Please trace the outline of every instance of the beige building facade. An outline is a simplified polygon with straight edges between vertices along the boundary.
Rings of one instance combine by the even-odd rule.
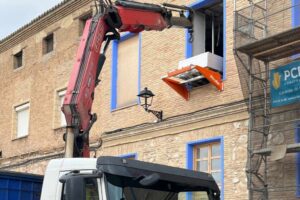
[[[161,77],[178,67],[178,62],[192,56],[185,30],[176,28],[167,29],[161,32],[143,32],[137,35],[125,35],[120,42],[113,42],[107,52],[107,60],[100,76],[101,82],[96,89],[93,112],[98,114],[98,118],[91,131],[92,156],[108,155],[130,157],[140,160],[203,171],[212,173],[221,188],[223,199],[248,199],[247,180],[246,172],[249,117],[245,98],[240,81],[236,58],[234,54],[234,9],[239,9],[249,5],[247,0],[241,1],[237,4],[230,0],[217,1],[217,9],[222,15],[217,22],[222,39],[218,37],[219,52],[223,58],[223,75],[224,91],[219,91],[210,83],[190,90],[188,102],[162,81]],[[4,169],[43,174],[49,160],[63,157],[64,148],[63,135],[66,130],[60,107],[68,82],[83,29],[83,25],[93,11],[93,3],[89,0],[65,0],[36,19],[0,41],[0,86],[1,90],[0,107],[1,116],[0,121],[1,128],[0,133],[0,169]],[[144,111],[136,96],[146,86],[155,94],[151,108],[155,110],[163,110],[163,121],[157,122],[154,116]],[[207,8],[204,0],[185,1],[181,0],[173,0],[168,3],[191,6],[196,9]],[[289,178],[296,185],[296,170],[292,169]],[[289,195],[289,199],[297,199],[294,189]],[[141,2],[160,3],[164,2],[162,0]],[[205,40],[204,51],[209,51]],[[104,143],[98,147],[100,137]]]

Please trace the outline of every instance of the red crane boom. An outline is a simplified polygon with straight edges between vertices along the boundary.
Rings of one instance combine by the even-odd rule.
[[[76,56],[76,60],[72,70],[63,105],[62,110],[65,116],[67,124],[67,133],[65,138],[66,142],[66,157],[89,157],[89,132],[93,124],[97,119],[96,114],[92,114],[92,107],[94,96],[95,88],[99,82],[99,76],[106,58],[105,53],[111,40],[120,38],[119,32],[128,32],[138,33],[145,30],[149,31],[152,30],[160,31],[173,26],[177,26],[189,29],[192,34],[192,29],[191,14],[187,18],[183,13],[191,10],[184,6],[179,6],[167,4],[163,6],[152,4],[141,3],[130,1],[118,0],[113,4],[108,0],[107,1],[101,0],[99,3],[98,12],[93,18],[87,21]],[[175,17],[174,12],[179,13]]]

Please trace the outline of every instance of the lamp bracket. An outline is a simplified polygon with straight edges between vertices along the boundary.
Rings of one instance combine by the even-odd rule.
[[[161,122],[163,119],[163,111],[158,111],[147,109],[146,111],[150,113],[151,113],[156,116],[159,122]]]

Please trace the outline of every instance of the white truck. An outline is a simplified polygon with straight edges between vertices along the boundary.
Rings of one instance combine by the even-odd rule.
[[[215,200],[220,200],[220,191],[216,183],[211,175],[206,173],[145,162],[117,157],[105,156],[107,157],[91,158],[69,158],[57,159],[50,161],[45,174],[41,196],[41,200],[165,200],[190,199],[196,199],[200,200],[204,199]]]

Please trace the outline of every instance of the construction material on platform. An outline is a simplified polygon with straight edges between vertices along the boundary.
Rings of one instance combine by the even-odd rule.
[[[196,65],[192,65],[167,73],[169,74],[161,79],[166,83],[185,99],[188,100],[189,98],[189,91],[193,88],[208,84],[209,83],[213,84],[219,91],[222,91],[224,86],[222,81],[221,74],[208,68],[202,67]]]
[[[169,72],[166,76],[162,77],[162,80],[166,83],[173,89],[181,96],[186,100],[188,100],[190,95],[190,90],[197,87],[205,85],[210,83],[216,87],[220,91],[224,90],[224,86],[222,81],[222,77],[221,73],[222,73],[223,62],[222,57],[213,54],[208,52],[187,59],[179,62],[178,69]]]
[[[178,68],[179,69],[191,65],[196,65],[204,67],[208,67],[219,72],[223,72],[223,58],[215,54],[209,53],[211,52],[205,52],[207,53],[203,53],[196,56],[191,57],[181,61],[179,61]]]

